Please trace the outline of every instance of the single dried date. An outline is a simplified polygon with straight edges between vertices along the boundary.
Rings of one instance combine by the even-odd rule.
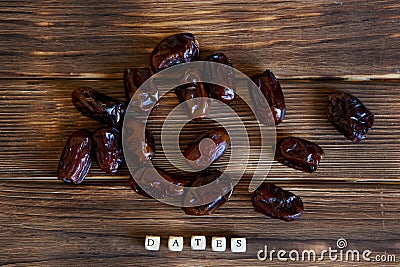
[[[152,198],[152,196],[151,196],[140,187],[132,176],[130,176],[128,180],[129,185],[133,190],[134,191],[139,194],[148,198]]]
[[[204,83],[199,82],[199,73],[195,70],[193,71],[189,69],[183,74],[182,81],[182,85],[175,88],[175,93],[181,103],[190,100],[191,101],[186,102],[184,107],[188,117],[197,121],[208,116],[209,111],[210,107],[210,103],[206,89]]]
[[[327,115],[328,119],[336,129],[346,137],[356,143],[361,141],[365,139],[367,134],[369,130],[372,126],[374,122],[374,115],[369,109],[365,107],[361,101],[354,96],[350,94],[342,93],[336,93],[329,96],[327,100]]]
[[[179,64],[187,62],[196,61],[199,57],[199,45],[193,34],[189,33],[180,33],[168,37],[164,39],[155,47],[150,56],[150,65],[154,73],[156,73],[166,68]]]
[[[126,155],[132,156],[132,159],[137,163],[143,163],[153,158],[155,154],[155,140],[152,131],[141,122],[140,121],[131,119],[124,123],[125,133],[127,137],[126,140],[126,144],[124,148],[125,149],[124,153],[128,153]],[[131,157],[126,157],[127,161]]]
[[[68,183],[80,184],[86,176],[89,170],[92,163],[92,136],[88,131],[84,130],[78,130],[71,134],[68,139],[62,152],[58,166],[57,177],[61,180]]]
[[[230,142],[230,138],[229,135],[225,129],[221,127],[215,129],[207,131],[196,138],[193,142],[188,145],[183,154],[187,160],[192,169],[199,170],[205,168],[218,159],[223,155],[229,146]]]
[[[210,97],[216,99],[225,103],[226,104],[230,104],[233,100],[235,96],[235,90],[236,86],[235,81],[235,75],[234,70],[230,67],[232,67],[232,63],[230,59],[223,53],[217,53],[207,57],[205,61],[208,61],[222,64],[228,67],[223,66],[210,68],[214,71],[209,75],[212,75],[214,81],[220,81],[229,85],[227,87],[215,84],[207,83],[206,87]]]
[[[252,76],[251,78],[267,101],[269,105],[276,125],[282,122],[285,116],[286,110],[285,99],[280,84],[278,80],[270,70],[267,70],[261,74]],[[265,113],[264,106],[260,100],[262,96],[258,94],[260,92],[254,92],[251,95],[257,114],[260,118],[260,121],[265,124],[268,124],[268,117]]]
[[[278,142],[276,148],[275,159],[281,163],[289,167],[303,171],[308,172],[314,172],[317,168],[322,157],[324,153],[321,147],[314,143],[300,138],[294,137],[286,137]]]
[[[140,169],[135,172],[134,176],[129,178],[129,184],[132,189],[139,194],[150,198],[163,199],[173,197],[181,197],[184,192],[185,179],[176,176],[172,174],[162,170],[149,167],[145,167]],[[142,184],[140,187],[138,183]]]
[[[296,219],[304,212],[304,207],[301,199],[297,196],[290,192],[270,183],[264,182],[252,194],[252,202],[254,207],[256,211],[268,216],[286,221],[291,221]]]
[[[146,112],[150,112],[152,108],[158,105],[159,96],[158,94],[158,90],[154,83],[150,80],[146,87],[139,87],[144,83],[152,76],[151,68],[143,68],[131,69],[129,68],[124,71],[123,81],[126,97],[128,101],[131,101],[131,105],[133,105],[137,111]],[[139,88],[142,89],[135,95]],[[132,96],[134,99],[132,100]]]
[[[123,119],[125,113],[126,107],[125,103],[101,93],[89,87],[84,86],[77,89],[72,92],[72,101],[74,105],[79,112],[84,115],[92,118],[108,125],[115,126],[120,125]]]
[[[232,181],[228,176],[224,175],[219,171],[210,171],[197,175],[192,181],[182,200],[182,209],[186,214],[199,216],[212,214],[213,212],[227,202],[230,198],[232,194],[233,190],[233,185]],[[201,187],[211,183],[213,183],[212,188],[203,188]]]
[[[121,136],[120,131],[115,128],[110,126],[111,127],[100,127],[94,132],[93,137],[94,142],[97,161],[101,169],[105,172],[109,174],[116,174],[118,171],[120,166],[123,162],[123,154],[121,142]]]

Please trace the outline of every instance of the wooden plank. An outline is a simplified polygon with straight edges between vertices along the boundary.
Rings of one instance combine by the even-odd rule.
[[[0,16],[0,59],[2,66],[0,77],[73,77],[96,78],[120,78],[124,67],[147,66],[152,48],[164,37],[177,32],[191,31],[198,36],[204,56],[214,51],[225,51],[233,60],[236,67],[248,74],[252,74],[268,68],[273,69],[278,76],[287,78],[336,77],[348,79],[399,78],[400,42],[400,7],[397,0],[371,1],[335,1],[331,0],[315,1],[229,1],[223,0],[195,2],[182,0],[172,1],[107,1],[103,0],[77,1],[32,1],[2,1]]]
[[[243,266],[277,265],[282,264],[275,256],[272,262],[268,260],[262,262],[257,259],[257,252],[268,245],[269,249],[299,250],[312,249],[319,253],[324,249],[337,249],[336,240],[344,237],[348,243],[347,249],[363,251],[368,249],[372,251],[374,256],[383,254],[396,256],[398,262],[400,255],[400,209],[398,202],[400,195],[397,185],[322,183],[295,183],[279,182],[278,184],[302,197],[305,205],[305,212],[299,221],[285,223],[265,217],[253,210],[246,185],[239,183],[231,200],[212,216],[198,217],[185,215],[179,208],[165,205],[142,197],[133,192],[125,182],[91,182],[78,186],[67,185],[60,182],[8,182],[0,183],[0,264],[7,266],[47,266],[108,265],[119,266],[124,265],[147,266],[151,261],[153,265],[184,266],[202,265],[207,266],[225,266],[239,263]],[[246,253],[231,253],[229,247],[226,252],[212,252],[210,246],[211,236],[246,237],[248,244]],[[185,239],[185,246],[183,252],[168,252],[166,241],[170,235],[182,235]],[[160,235],[162,239],[160,252],[149,252],[144,249],[144,238],[146,234]],[[207,251],[192,252],[189,243],[190,236],[197,234],[207,236]],[[329,264],[341,265],[344,263],[332,262],[327,258],[322,262],[301,261],[293,263],[303,266]],[[347,263],[356,266],[362,266],[367,263],[362,261]]]
[[[274,162],[268,177],[273,180],[295,180],[376,181],[398,182],[400,177],[400,141],[398,120],[400,120],[400,90],[399,83],[345,83],[298,81],[300,82],[282,81],[287,103],[287,118],[276,130],[278,138],[291,135],[305,138],[320,144],[326,153],[317,172],[310,174],[296,171]],[[100,91],[122,99],[124,98],[121,81],[61,80],[3,80],[1,85],[0,120],[0,179],[55,179],[58,160],[68,135],[77,129],[84,128],[92,131],[101,124],[79,114],[71,103],[70,96],[72,90],[82,85],[92,86]],[[376,121],[366,140],[358,144],[353,144],[336,131],[326,119],[325,110],[325,101],[327,96],[334,91],[350,92],[360,98],[376,115]],[[150,126],[155,133],[158,152],[153,162],[159,167],[166,168],[170,166],[162,152],[160,136],[162,124],[170,109],[178,103],[175,95],[171,93],[162,99],[160,107],[151,115]],[[203,131],[210,128],[210,122],[190,124],[182,135],[182,147]],[[94,163],[88,177],[90,179],[125,179],[129,173],[125,167],[119,175],[115,177],[104,175]],[[245,118],[250,112],[242,102],[237,101],[231,106]],[[213,165],[217,168],[224,166],[229,159],[230,150],[227,155]],[[260,145],[256,138],[250,143],[256,148]],[[250,138],[253,134],[253,127],[249,126]],[[257,158],[251,158],[250,164],[256,163]]]
[[[230,1],[223,0],[195,2],[185,1],[104,1],[33,1],[2,1],[0,12],[0,149],[0,265],[11,266],[234,266],[286,265],[277,259],[262,261],[257,260],[257,252],[268,245],[269,250],[310,250],[337,249],[336,240],[344,237],[348,243],[346,249],[371,250],[373,255],[395,255],[397,262],[372,262],[371,266],[397,266],[400,258],[399,188],[400,176],[400,139],[398,122],[400,118],[400,68],[398,63],[400,58],[400,6],[396,0],[370,1]],[[225,51],[233,60],[235,67],[250,75],[270,67],[281,81],[287,101],[287,119],[276,128],[278,138],[290,135],[302,137],[321,144],[326,153],[317,172],[308,174],[293,170],[274,161],[268,179],[300,196],[305,203],[305,212],[299,221],[287,223],[265,217],[253,210],[248,191],[248,174],[237,184],[232,200],[211,216],[197,217],[185,215],[180,209],[138,196],[126,185],[129,172],[125,166],[117,176],[106,176],[94,163],[85,184],[78,186],[68,185],[56,180],[56,168],[66,137],[79,127],[93,130],[101,124],[79,115],[70,101],[71,91],[81,85],[88,85],[120,99],[124,98],[121,79],[124,67],[146,66],[152,49],[164,36],[183,31],[195,32],[201,44],[202,57],[213,52]],[[376,115],[376,122],[367,139],[360,144],[352,144],[332,128],[325,116],[325,98],[334,91],[350,92],[360,98]],[[160,130],[168,110],[178,103],[174,94],[168,94],[151,116],[150,126],[155,134],[158,152],[153,163],[160,167],[170,169],[160,148]],[[248,251],[242,254],[212,252],[210,246],[211,236],[247,237]],[[199,133],[215,124],[207,122],[188,125],[182,136],[182,147]],[[323,261],[288,261],[295,266],[345,265],[365,266],[366,262],[334,262],[325,257]],[[143,242],[146,233],[162,236],[161,251],[146,252]],[[207,235],[207,251],[197,252],[190,251],[189,238],[195,234]],[[166,239],[171,235],[182,235],[185,239],[184,252],[168,252]],[[246,122],[252,119],[248,109],[238,100],[232,105]],[[258,148],[257,130],[249,126],[252,147]],[[231,150],[212,167],[219,168],[226,166]],[[255,158],[251,158],[249,170],[254,166]]]

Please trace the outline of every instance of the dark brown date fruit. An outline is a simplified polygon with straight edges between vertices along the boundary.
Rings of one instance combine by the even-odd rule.
[[[134,175],[134,177],[129,177],[129,184],[133,190],[139,194],[150,198],[163,199],[171,197],[181,197],[184,192],[185,179],[177,177],[165,171],[148,167],[145,167],[138,170]],[[143,186],[139,186],[138,182],[142,185]]]
[[[193,34],[189,33],[180,33],[168,37],[163,40],[155,47],[150,56],[150,65],[154,73],[156,73],[166,68],[179,64],[193,61],[198,60],[199,56],[199,45]]]
[[[155,142],[153,134],[149,128],[145,126],[142,122],[135,120],[131,119],[124,124],[125,129],[127,138],[126,144],[130,144],[124,146],[125,152],[124,150],[125,155],[129,155],[129,158],[131,158],[136,162],[143,163],[153,158],[155,153]],[[142,135],[144,131],[144,136]],[[125,157],[128,159],[128,156]]]
[[[347,138],[351,140],[355,143],[357,143],[365,139],[369,129],[371,129],[374,122],[374,115],[369,109],[365,107],[361,101],[354,96],[350,94],[342,93],[336,93],[329,96],[327,100],[327,115],[328,119],[337,130],[341,133]]]
[[[120,131],[115,128],[110,126],[111,127],[101,127],[96,130],[93,135],[93,140],[94,142],[97,161],[101,169],[105,172],[109,174],[116,174],[118,171],[120,166],[123,162],[123,154],[121,142],[121,136]]]
[[[232,63],[231,59],[227,57],[224,53],[216,53],[211,55],[210,55],[206,57],[206,61],[209,61],[223,64],[232,67]]]
[[[89,170],[92,163],[92,136],[88,131],[84,130],[78,130],[71,134],[68,139],[62,152],[58,166],[58,171],[57,173],[58,179],[68,183],[80,184],[86,176]]]
[[[199,82],[199,74],[195,71],[188,70],[184,75],[182,80],[184,84],[179,86],[175,88],[175,92],[180,102],[182,103],[188,100],[193,100],[190,102],[186,102],[185,107],[184,106],[186,112],[191,119],[198,121],[203,118],[208,116],[210,106],[210,102],[208,96],[204,83]]]
[[[229,200],[232,194],[233,190],[233,185],[232,181],[228,176],[224,175],[219,171],[209,171],[211,172],[206,172],[195,177],[187,191],[186,191],[182,201],[183,206],[182,209],[186,214],[199,216],[212,214],[216,210],[224,204]],[[203,186],[208,184],[214,182],[213,186],[211,188],[211,192],[209,188],[200,189],[202,188],[194,189],[197,187]],[[208,204],[201,204],[206,203]]]
[[[206,83],[206,87],[210,97],[216,99],[225,103],[230,104],[233,100],[235,96],[235,89],[236,87],[234,70],[230,68],[226,67],[225,68],[221,67],[222,68],[215,69],[216,73],[210,73],[214,77],[213,80],[226,82],[230,86],[226,87],[215,84]],[[220,63],[230,67],[232,67],[232,63],[230,59],[223,53],[217,53],[207,57],[206,60],[211,62]]]
[[[278,80],[270,70],[266,70],[264,73],[250,77],[256,85],[267,101],[269,105],[276,125],[282,122],[285,116],[286,111],[285,100],[280,84]],[[263,110],[263,106],[260,101],[261,95],[257,95],[251,94],[254,105],[257,113],[260,117],[260,121],[265,124],[267,124],[268,120],[267,116],[265,114],[265,110]]]
[[[297,196],[290,192],[270,183],[265,182],[252,193],[252,202],[254,207],[256,211],[268,216],[286,221],[291,221],[296,219],[304,212],[304,207],[301,199]]]
[[[183,154],[187,160],[192,169],[197,170],[204,169],[223,155],[227,149],[230,143],[230,139],[229,135],[225,129],[221,127],[215,129],[207,131],[196,138],[193,142],[188,145]]]
[[[134,106],[137,111],[146,112],[150,112],[152,108],[158,105],[159,96],[158,91],[155,85],[152,81],[149,82],[149,86],[143,87],[141,88],[141,92],[137,94],[133,101],[131,99],[135,94],[141,85],[149,79],[152,75],[150,68],[143,68],[131,69],[129,68],[124,71],[123,81],[126,97],[128,101],[132,101],[132,105]]]
[[[281,163],[289,167],[306,172],[314,172],[317,168],[321,159],[324,154],[323,149],[315,143],[300,138],[294,137],[286,137],[278,142],[276,148],[275,159]]]
[[[129,185],[133,190],[134,191],[139,194],[148,198],[153,198],[148,194],[136,183],[135,179],[131,176],[130,176],[128,180]]]
[[[126,107],[125,103],[101,93],[89,87],[84,86],[77,89],[72,92],[72,101],[74,105],[79,112],[84,115],[92,118],[98,121],[112,126],[116,126],[120,125],[123,119],[125,113]]]

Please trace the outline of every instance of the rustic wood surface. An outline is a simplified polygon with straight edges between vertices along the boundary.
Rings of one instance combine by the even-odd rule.
[[[2,77],[54,77],[119,78],[125,66],[145,66],[149,63],[148,55],[161,38],[176,32],[189,31],[198,36],[205,56],[208,51],[226,51],[241,69],[254,73],[269,66],[279,77],[342,77],[357,75],[368,75],[380,77],[399,77],[400,18],[398,1],[366,1],[362,0],[342,1],[329,0],[315,1],[228,1],[224,0],[210,1],[137,1],[121,0],[117,1],[97,0],[82,1],[70,0],[66,1],[2,1],[0,26],[2,67],[0,73]]]
[[[261,262],[257,261],[257,252],[266,245],[272,248],[291,250],[336,248],[336,239],[346,237],[349,249],[372,250],[374,255],[398,252],[400,243],[398,234],[400,210],[398,203],[400,196],[398,186],[377,184],[354,184],[279,182],[278,184],[303,197],[306,210],[301,220],[289,223],[283,223],[263,216],[253,211],[245,184],[239,184],[231,201],[212,216],[205,218],[195,217],[186,215],[178,208],[161,204],[154,200],[148,200],[134,193],[126,186],[126,182],[90,182],[78,187],[54,182],[19,182],[10,181],[2,183],[0,195],[1,215],[1,264],[8,265],[48,266],[52,265],[75,266],[82,261],[84,265],[89,265],[180,266],[221,266],[225,265],[250,266],[271,265],[269,261]],[[190,250],[189,240],[192,234],[202,234],[208,237],[208,245],[212,236],[247,236],[248,252],[244,254],[227,252],[220,253],[212,252],[210,246],[203,252],[194,252]],[[145,234],[154,234],[162,236],[161,248],[159,252],[146,252],[143,247]],[[169,252],[166,243],[169,235],[182,235],[185,239],[185,247],[183,252]],[[306,266],[310,266],[310,262],[302,262]],[[272,263],[279,263],[276,258]],[[348,264],[353,267],[356,262]]]
[[[201,1],[82,1],[1,1],[0,8],[0,164],[0,265],[11,266],[246,266],[288,265],[276,259],[262,262],[257,259],[257,251],[265,247],[292,250],[336,248],[336,240],[344,237],[348,242],[348,249],[371,250],[374,255],[395,255],[397,264],[400,260],[400,110],[400,4],[396,1]],[[321,144],[326,153],[317,172],[308,174],[293,170],[274,162],[268,176],[270,180],[302,197],[306,210],[299,221],[286,223],[265,217],[253,210],[247,190],[248,178],[240,181],[231,200],[214,215],[206,217],[187,216],[180,210],[137,195],[126,185],[129,172],[125,166],[117,176],[105,176],[94,163],[86,182],[79,186],[66,185],[55,179],[58,160],[68,134],[79,128],[94,129],[100,124],[78,114],[70,100],[71,90],[85,84],[123,100],[122,75],[124,68],[147,66],[152,48],[166,35],[185,31],[193,32],[199,38],[203,57],[212,52],[223,51],[233,59],[235,67],[249,75],[271,68],[281,81],[287,103],[287,118],[276,130],[278,138],[290,135],[302,137]],[[328,94],[337,91],[349,92],[361,99],[375,114],[376,121],[366,140],[355,145],[334,130],[325,117],[325,101]],[[247,253],[211,252],[210,237],[216,236],[247,237],[248,249]],[[151,124],[159,148],[161,123],[168,109],[178,103],[173,94],[168,94],[151,116]],[[184,235],[185,247],[183,252],[169,252],[166,243],[169,235]],[[145,234],[161,235],[162,241],[160,252],[149,252],[144,249]],[[189,243],[190,235],[207,235],[207,251],[191,252]],[[320,262],[290,262],[294,265],[309,266],[332,265],[365,266],[365,262],[334,262],[327,258]],[[183,144],[208,126],[205,122],[187,127],[182,139]],[[249,117],[248,109],[238,100],[232,106],[244,117]],[[157,166],[169,168],[162,153],[158,153],[154,161]],[[229,157],[229,153],[213,166],[222,167]],[[396,264],[375,262],[370,265],[383,266]]]

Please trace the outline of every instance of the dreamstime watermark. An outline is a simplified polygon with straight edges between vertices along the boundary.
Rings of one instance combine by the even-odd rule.
[[[274,248],[270,250],[266,244],[263,249],[258,251],[257,256],[258,260],[263,261],[271,261],[276,260],[284,262],[291,261],[321,261],[328,260],[332,261],[351,262],[358,262],[362,261],[367,262],[396,262],[396,256],[393,254],[386,254],[388,253],[374,255],[374,253],[370,250],[365,250],[347,249],[348,244],[347,240],[343,238],[339,238],[336,243],[336,248],[329,247],[318,252],[312,249],[299,251],[294,249],[292,250],[278,249]]]
[[[258,156],[252,169],[252,177],[249,187],[250,192],[254,191],[265,179],[272,164],[276,140],[274,119],[267,100],[254,83],[243,73],[229,66],[213,62],[196,61],[172,66],[157,73],[145,82],[135,93],[126,111],[122,133],[122,140],[126,163],[135,181],[147,194],[160,201],[174,206],[189,207],[207,204],[224,195],[234,187],[242,177],[246,170],[250,157]],[[171,109],[165,117],[161,131],[161,143],[156,146],[161,147],[169,163],[178,169],[189,173],[200,171],[192,169],[180,150],[179,137],[184,126],[196,117],[188,117],[186,108],[190,107],[193,114],[198,110],[202,111],[205,106],[207,110],[207,118],[215,121],[225,128],[229,135],[231,152],[229,161],[221,176],[225,179],[230,179],[232,187],[222,192],[215,191],[218,181],[197,187],[185,187],[186,191],[193,195],[202,195],[201,202],[190,203],[182,203],[182,195],[170,195],[166,197],[159,197],[156,192],[147,189],[163,187],[162,191],[177,192],[181,190],[180,186],[165,180],[157,171],[151,161],[143,162],[138,160],[134,152],[142,150],[146,139],[145,129],[136,125],[146,125],[149,116],[156,103],[154,99],[147,101],[155,95],[159,100],[170,91],[179,86],[193,82],[214,84],[222,87],[235,89],[235,93],[250,109],[255,116],[260,135],[260,142],[257,146],[257,156],[254,152],[250,153],[250,141],[246,126],[239,113],[235,111],[233,107],[215,99],[206,97],[196,97],[183,102]],[[210,152],[209,146],[215,142],[211,139],[198,145],[202,158],[204,150],[205,155]],[[152,177],[138,179],[134,173],[147,174]],[[132,143],[134,134],[136,143]]]

